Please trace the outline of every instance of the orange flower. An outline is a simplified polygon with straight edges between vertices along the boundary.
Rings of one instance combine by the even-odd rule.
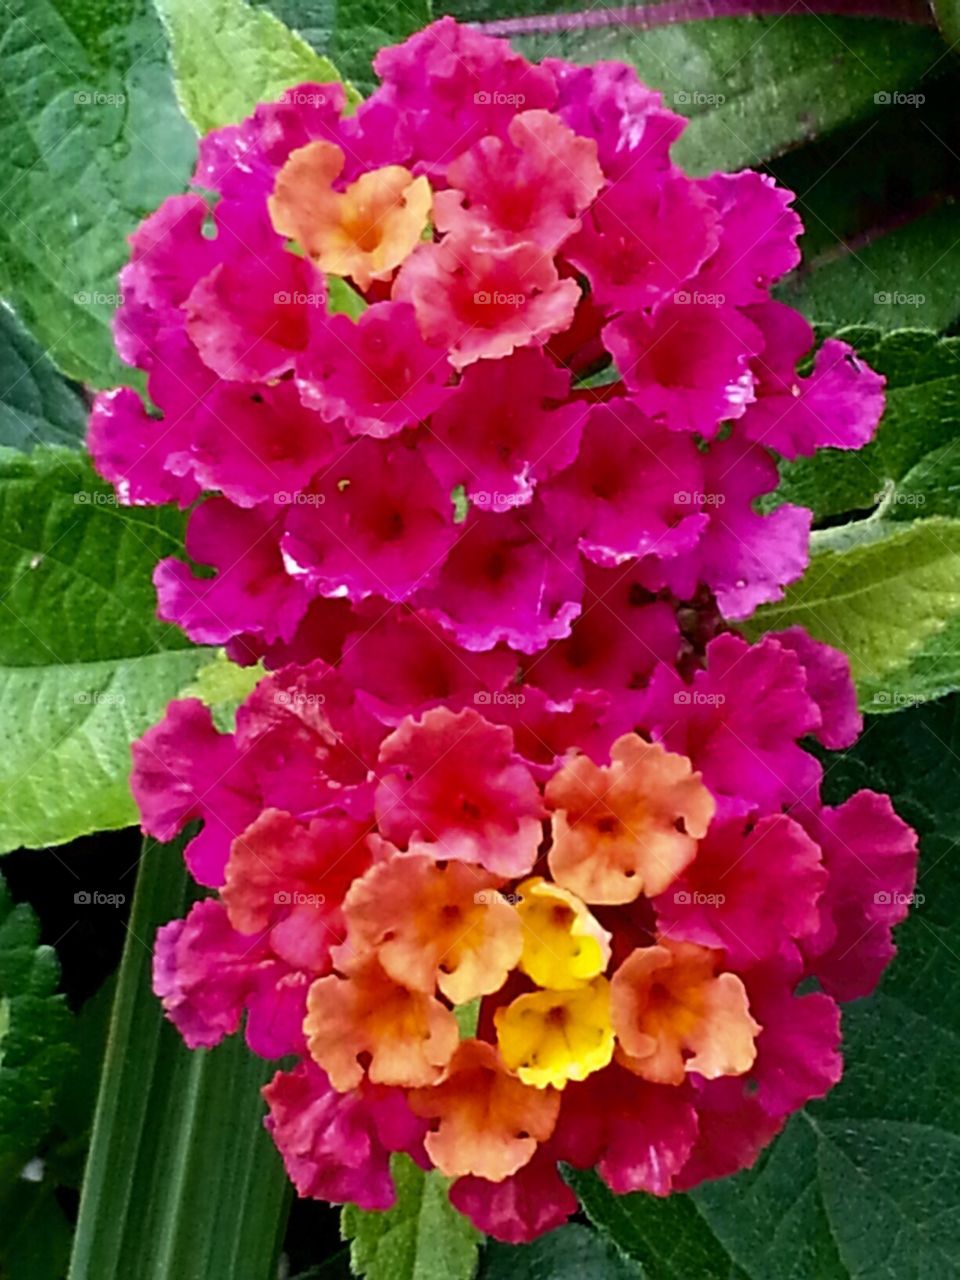
[[[614,905],[633,901],[641,892],[650,897],[663,891],[695,857],[697,840],[705,834],[715,810],[715,802],[686,757],[670,753],[661,745],[648,742],[633,733],[620,737],[611,748],[611,765],[602,768],[583,755],[575,757],[548,782],[544,796],[553,811],[553,843],[548,862],[555,880],[589,903]]]
[[[362,290],[374,280],[387,279],[420,242],[430,214],[432,194],[426,177],[416,178],[403,166],[391,165],[364,173],[339,193],[333,185],[342,170],[345,158],[339,146],[326,140],[316,140],[292,152],[280,172],[268,204],[275,231],[296,241],[319,269],[337,276],[350,276]]]
[[[432,996],[410,990],[392,981],[373,957],[345,977],[331,975],[314,981],[308,993],[304,1029],[310,1054],[327,1073],[334,1088],[342,1093],[357,1086],[365,1076],[359,1057],[369,1055],[368,1076],[373,1083],[406,1087],[425,1086],[438,1080],[460,1041],[458,1027],[453,1013]]]
[[[709,1079],[748,1072],[756,1058],[755,1038],[762,1029],[749,1014],[747,994],[742,981],[732,973],[715,974],[722,953],[695,945],[661,940],[658,945],[634,950],[613,977],[611,985],[613,1023],[619,1044],[617,1059],[631,1071],[651,1082],[676,1085],[682,1083],[687,1072],[695,1072]]]
[[[420,1089],[409,1095],[410,1108],[418,1115],[438,1121],[425,1139],[426,1149],[437,1168],[448,1177],[474,1175],[495,1182],[504,1180],[530,1161],[539,1143],[546,1141],[554,1129],[560,1106],[560,1094],[555,1090],[528,1087],[506,1071],[494,1046],[476,1039],[463,1042],[452,1059],[444,1080],[432,1088]]]
[[[398,855],[376,865],[352,885],[344,904],[349,939],[343,951],[376,951],[385,973],[419,991],[433,993],[436,987],[456,1005],[498,991],[518,961],[522,950],[522,925],[516,909],[497,892],[502,880],[472,866],[454,861],[439,866],[429,855]]]

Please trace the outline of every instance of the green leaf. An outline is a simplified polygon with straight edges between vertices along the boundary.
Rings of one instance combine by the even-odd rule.
[[[151,945],[157,926],[185,912],[192,896],[177,846],[162,847],[147,842],[141,864],[112,1017],[70,1271],[70,1280],[211,1280],[271,1280],[275,1276],[290,1190],[280,1159],[263,1128],[260,1089],[276,1068],[252,1055],[239,1035],[212,1051],[187,1051],[174,1028],[165,1020],[150,985]]]
[[[371,92],[379,83],[372,70],[372,59],[382,47],[400,42],[432,21],[433,17],[430,0],[402,0],[395,4],[385,4],[380,0],[338,0],[331,55],[337,64],[364,93]]]
[[[848,653],[862,708],[871,711],[892,711],[960,688],[960,575],[956,572],[960,550],[960,521],[936,517],[906,525],[872,520],[814,535],[812,560],[804,577],[788,589],[783,602],[760,608],[744,627],[749,637],[797,624],[806,628],[811,635]],[[823,549],[826,539],[838,549]]]
[[[402,0],[398,3],[384,4],[374,0],[283,0],[257,0],[267,5],[279,18],[302,34],[315,48],[331,57],[343,74],[365,94],[373,90],[378,83],[371,66],[374,56],[382,47],[399,42],[429,23],[433,17],[429,0]]]
[[[0,851],[62,843],[88,832],[122,827],[137,820],[127,781],[130,767],[129,744],[161,716],[166,705],[212,657],[212,650],[191,648],[178,630],[157,622],[151,575],[158,559],[182,548],[183,515],[177,511],[120,507],[110,488],[94,477],[89,463],[69,450],[39,449],[28,455],[0,449],[0,726],[7,748],[0,757]]]
[[[752,636],[796,622],[850,654],[863,708],[873,711],[899,710],[913,702],[938,697],[960,686],[957,644],[960,637],[960,591],[956,571],[960,505],[960,341],[923,330],[905,330],[887,334],[873,327],[841,328],[836,335],[853,344],[861,356],[887,377],[887,407],[874,441],[859,451],[822,450],[813,458],[782,464],[782,482],[773,499],[811,507],[820,527],[811,537],[812,562],[804,578],[788,590],[784,602],[761,609],[745,628]]]
[[[778,295],[817,322],[834,327],[866,321],[884,330],[923,326],[936,330],[946,328],[960,316],[960,294],[954,286],[960,266],[960,184],[955,156],[960,147],[960,122],[956,110],[956,82],[952,58],[944,54],[935,64],[937,73],[899,97],[889,89],[873,115],[780,158],[772,167],[777,180],[798,194],[796,205],[805,225],[803,264],[778,290]]]
[[[242,0],[205,0],[200,6],[192,0],[154,0],[169,35],[178,98],[184,113],[200,134],[242,120],[259,101],[274,99],[292,86],[305,82],[326,83],[342,79],[333,64],[266,9],[255,9]]]
[[[569,1170],[568,1177],[590,1219],[630,1258],[643,1264],[643,1273],[651,1280],[687,1280],[694,1276],[699,1280],[732,1280],[731,1258],[710,1231],[705,1228],[690,1196],[677,1195],[662,1199],[639,1193],[622,1196],[613,1195],[594,1172]]]
[[[53,1185],[45,1178],[39,1182],[21,1177],[10,1179],[0,1178],[0,1220],[5,1224],[0,1240],[0,1280],[62,1280],[69,1258],[72,1233],[70,1224],[56,1197]]]
[[[619,1252],[605,1236],[579,1225],[568,1225],[554,1231],[529,1245],[507,1246],[491,1240],[484,1249],[479,1280],[642,1280],[645,1274],[639,1266]]]
[[[355,321],[367,308],[367,304],[363,297],[342,278],[334,276],[327,276],[327,301],[326,308],[329,314],[345,314]]]
[[[63,996],[56,993],[60,969],[53,947],[39,945],[39,924],[28,904],[14,905],[4,880],[0,876],[0,1165],[19,1162],[32,1154],[46,1131],[61,1085],[74,1059],[69,1012]]]
[[[0,445],[29,451],[37,444],[81,445],[84,438],[86,426],[86,411],[81,397],[60,376],[46,357],[41,347],[20,327],[11,313],[0,307]]]
[[[862,450],[821,449],[814,457],[781,464],[781,483],[775,499],[812,508],[816,522],[870,511],[884,501],[886,519],[901,520],[936,514],[960,516],[960,493],[942,467],[953,462],[950,451],[960,435],[960,338],[941,338],[934,332],[916,329],[888,333],[861,325],[832,333],[852,345],[863,359],[887,378],[885,411],[875,439]]]
[[[845,122],[875,110],[874,95],[910,87],[943,55],[943,43],[935,32],[888,23],[799,14],[777,18],[755,17],[682,23],[647,31],[632,29],[623,20],[588,30],[518,37],[511,42],[526,55],[564,57],[581,64],[611,58],[634,63],[642,80],[665,93],[667,105],[691,117],[691,124],[675,149],[675,158],[692,172],[703,173],[758,164]],[[516,16],[515,5],[506,12],[501,0],[467,0],[456,8],[457,15],[472,20]],[[522,7],[532,14],[584,5],[544,5],[530,0]]]
[[[220,732],[233,733],[236,710],[252,691],[266,671],[260,662],[248,667],[239,666],[227,657],[225,650],[218,650],[212,660],[197,671],[195,679],[181,691],[180,696],[197,698],[210,707],[214,723]]]
[[[960,1276],[960,1241],[954,1228],[960,1194],[960,926],[955,908],[960,880],[955,848],[960,832],[960,700],[956,697],[874,723],[850,751],[832,758],[826,777],[826,800],[833,804],[863,785],[892,793],[902,814],[921,834],[921,860],[917,904],[897,933],[898,955],[874,996],[843,1009],[845,1077],[833,1092],[798,1115],[753,1169],[732,1178],[705,1184],[691,1195],[658,1202],[649,1197],[615,1198],[594,1180],[583,1196],[588,1213],[627,1251],[644,1261],[656,1280],[731,1280],[865,1280]]]
[[[447,1181],[435,1171],[424,1173],[407,1156],[393,1156],[392,1170],[397,1187],[397,1204],[385,1212],[364,1211],[347,1204],[342,1211],[341,1234],[351,1241],[351,1265],[356,1274],[370,1280],[470,1280],[477,1267],[479,1233],[449,1202]]]
[[[125,235],[168,194],[185,188],[195,157],[195,139],[174,98],[162,29],[149,0],[116,0],[96,5],[87,0],[9,0],[4,6],[4,32],[0,47],[0,182],[4,205],[0,229],[0,289],[58,367],[72,377],[101,387],[135,377],[114,355],[109,324],[116,304],[116,273],[129,255]]]

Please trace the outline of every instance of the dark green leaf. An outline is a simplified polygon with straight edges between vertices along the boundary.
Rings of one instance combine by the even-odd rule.
[[[157,926],[186,911],[191,895],[178,847],[147,844],[141,864],[115,1001],[70,1270],[71,1280],[216,1280],[274,1280],[290,1188],[278,1156],[262,1126],[263,1105],[258,1092],[275,1068],[252,1055],[240,1036],[211,1051],[187,1051],[173,1027],[165,1021],[150,984],[151,948]]]
[[[927,330],[904,330],[891,333],[863,326],[838,330],[835,335],[850,343],[864,360],[887,378],[885,412],[875,439],[862,450],[846,451],[825,448],[812,458],[781,464],[782,481],[775,498],[812,508],[816,523],[853,513],[855,517],[871,511],[883,501],[887,518],[903,520],[934,514],[960,515],[960,489],[951,489],[942,469],[942,452],[960,439],[960,339],[942,338]]]
[[[960,294],[954,286],[960,265],[960,170],[956,159],[960,146],[960,119],[956,111],[955,58],[945,54],[934,63],[935,74],[902,94],[887,89],[870,119],[853,123],[826,138],[783,157],[772,166],[778,180],[799,194],[796,206],[805,224],[803,265],[779,290],[780,296],[815,320],[831,327],[865,322],[887,331],[905,327],[947,328],[960,314]]]
[[[0,1280],[63,1280],[70,1253],[71,1227],[56,1197],[54,1187],[46,1179],[39,1181],[19,1177],[9,1180],[0,1175],[0,1220],[4,1223],[0,1238]]]
[[[886,22],[870,22],[799,14],[774,18],[741,18],[682,23],[649,31],[634,30],[622,20],[589,30],[514,38],[513,44],[531,57],[560,56],[581,64],[607,58],[632,62],[645,82],[663,91],[668,105],[691,117],[691,124],[674,152],[678,160],[695,173],[754,165],[875,109],[874,95],[909,88],[945,53],[941,39],[933,32]],[[504,6],[503,0],[464,0],[455,8],[456,15],[473,20],[515,16],[518,6]],[[527,0],[519,11],[540,13],[584,6],[542,4]]]
[[[59,375],[36,342],[25,333],[8,311],[0,308],[0,445],[29,451],[38,444],[81,445],[86,426],[86,411],[82,399]]]
[[[21,1164],[31,1155],[46,1132],[57,1096],[74,1056],[71,1038],[70,1016],[63,996],[56,993],[60,970],[53,947],[39,945],[39,924],[28,904],[13,905],[5,882],[0,876],[0,1162],[5,1166]]]
[[[607,1238],[583,1226],[569,1225],[554,1231],[529,1245],[509,1246],[490,1241],[484,1249],[479,1280],[643,1280],[644,1273],[638,1265],[619,1252]]]
[[[663,1199],[641,1194],[614,1196],[595,1173],[570,1171],[569,1178],[591,1220],[606,1233],[627,1256],[640,1263],[649,1280],[687,1280],[695,1276],[699,1280],[733,1280],[734,1270],[730,1257],[704,1224],[691,1197],[679,1195]]]

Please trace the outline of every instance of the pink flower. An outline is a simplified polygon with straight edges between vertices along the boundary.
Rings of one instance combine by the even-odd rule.
[[[868,367],[845,342],[829,338],[817,352],[810,375],[798,378],[795,364],[809,352],[813,344],[813,332],[805,318],[782,303],[766,301],[748,310],[751,319],[764,335],[765,346],[752,364],[757,379],[756,398],[741,423],[747,436],[791,459],[812,454],[819,448],[859,449],[872,439],[883,411],[885,378]]]
[[[471,708],[454,714],[441,707],[426,712],[419,721],[407,719],[382,743],[375,809],[382,834],[401,848],[411,847],[437,858],[477,863],[498,874],[518,876],[531,869],[540,840],[543,805],[530,770],[514,752],[513,734],[508,727],[492,725]]]
[[[644,720],[667,747],[690,758],[722,805],[721,812],[744,813],[755,807],[760,813],[771,813],[816,793],[822,771],[818,762],[798,745],[798,740],[820,726],[820,711],[807,691],[804,669],[794,655],[768,636],[753,646],[729,633],[707,644],[705,669],[696,672],[690,685],[663,666],[652,677]]]
[[[799,263],[801,255],[796,242],[803,229],[799,215],[788,207],[794,198],[793,193],[779,186],[767,175],[746,170],[736,174],[717,173],[700,182],[701,189],[710,195],[720,216],[718,246],[694,279],[691,289],[694,294],[714,295],[719,306],[727,303],[738,307],[767,302],[770,287]]]
[[[808,966],[829,994],[846,1001],[870,994],[893,955],[892,927],[906,917],[912,902],[916,876],[916,835],[894,811],[889,797],[866,790],[858,791],[839,807],[811,807],[802,820],[823,849],[824,863],[831,875],[823,896],[820,930],[802,944]]]
[[[420,447],[428,466],[449,491],[462,484],[472,505],[482,510],[505,511],[530,501],[537,484],[571,463],[577,455],[587,405],[583,402],[567,403],[571,378],[539,349],[524,348],[499,361],[480,361],[468,367],[450,400],[435,414],[429,426],[429,434]]]
[[[261,935],[250,937],[231,928],[222,905],[209,899],[196,903],[185,920],[176,920],[158,930],[154,964],[154,988],[169,1019],[177,1026],[189,1048],[212,1047],[239,1028],[242,1013],[247,1013],[246,1040],[252,1051],[262,1057],[277,1058],[303,1051],[302,1026],[307,990],[307,976],[293,970],[275,956]]]
[[[366,108],[387,108],[396,118],[396,152],[391,158],[397,161],[415,157],[426,172],[442,172],[451,158],[484,136],[505,134],[520,105],[527,109],[552,108],[556,95],[555,81],[549,70],[532,65],[511,49],[507,41],[489,38],[447,16],[398,46],[382,49],[374,60],[374,67],[384,86]]]
[[[601,305],[610,309],[650,313],[672,298],[717,248],[716,213],[710,197],[678,170],[651,175],[642,164],[603,190],[583,220],[583,229],[564,246],[564,255],[587,276],[594,296]]]
[[[298,385],[305,404],[320,411],[327,420],[343,419],[351,434],[384,438],[429,417],[442,406],[450,394],[447,383],[451,370],[444,351],[426,344],[417,331],[413,309],[408,304],[383,302],[368,308],[356,322],[341,314],[329,317],[320,349],[306,354],[298,366]]]
[[[409,1111],[401,1090],[369,1085],[345,1094],[334,1091],[322,1069],[306,1059],[292,1071],[280,1071],[262,1091],[270,1111],[265,1123],[280,1151],[289,1176],[300,1194],[336,1201],[352,1201],[365,1210],[386,1210],[397,1199],[389,1167],[390,1152],[406,1151],[422,1160],[422,1138],[427,1125]]]
[[[421,467],[415,452],[399,444],[387,454],[371,440],[356,441],[339,463],[329,466],[289,510],[282,542],[284,561],[295,582],[300,576],[326,596],[346,596],[355,601],[373,593],[395,601],[405,600],[433,580],[457,538],[450,495]]]
[[[522,653],[534,653],[552,640],[569,636],[572,620],[579,614],[582,590],[581,567],[573,547],[553,535],[539,510],[503,513],[483,512],[469,517],[440,572],[432,590],[422,596],[423,603],[467,650],[486,650],[501,642]]]
[[[202,820],[203,828],[185,847],[185,860],[195,878],[202,884],[215,887],[221,886],[231,843],[257,815],[259,802],[256,776],[231,736],[216,731],[209,708],[195,698],[170,702],[163,720],[149,729],[132,747],[133,765],[131,788],[140,813],[143,832],[167,843],[193,821]]]
[[[446,169],[449,189],[438,194],[435,203],[435,220],[439,230],[461,236],[503,232],[554,252],[579,225],[579,216],[591,203],[605,181],[596,157],[596,143],[579,137],[556,116],[545,110],[519,113],[509,123],[506,139],[488,135],[462,154]]]
[[[171,557],[158,563],[153,577],[158,593],[158,614],[163,620],[177,623],[198,644],[220,644],[245,631],[262,631],[268,641],[291,637],[307,606],[307,596],[296,580],[286,573],[277,540],[284,508],[266,504],[246,510],[233,505],[225,498],[214,496],[192,511],[187,528],[186,551],[195,562],[215,567],[215,577],[200,577],[181,561]]]
[[[153,415],[128,388],[96,397],[90,451],[124,503],[191,506],[184,559],[166,558],[155,571],[161,618],[268,671],[237,710],[235,731],[220,734],[200,701],[177,701],[134,747],[133,789],[145,831],[163,841],[200,822],[184,853],[194,878],[216,892],[157,935],[154,989],[189,1046],[210,1046],[242,1026],[255,1054],[296,1057],[264,1090],[270,1130],[299,1192],[384,1209],[394,1202],[389,1157],[399,1151],[453,1179],[451,1202],[496,1239],[525,1242],[565,1221],[578,1206],[558,1167],[596,1168],[613,1192],[666,1195],[749,1166],[795,1110],[830,1090],[842,1071],[837,1000],[868,994],[888,961],[914,889],[916,839],[882,795],[861,791],[836,808],[821,805],[822,764],[805,741],[844,748],[861,728],[847,659],[795,628],[750,645],[724,623],[779,597],[807,566],[810,511],[771,504],[781,457],[866,443],[883,409],[883,381],[838,340],[827,340],[803,378],[795,370],[813,344],[808,324],[769,293],[798,260],[792,195],[754,172],[688,178],[669,155],[685,124],[623,64],[532,66],[507,45],[446,17],[375,60],[383,85],[349,117],[341,85],[302,85],[202,141],[194,194],[170,198],[133,235],[117,323],[117,350],[146,374]],[[357,290],[357,320],[330,310],[343,286]],[[462,1034],[456,1011],[478,998],[475,1035]]]
[[[755,822],[738,819],[713,825],[691,866],[654,902],[659,928],[673,938],[725,949],[729,957],[745,965],[777,954],[787,939],[798,939],[816,932],[819,925],[818,903],[828,879],[819,848],[798,823],[782,814],[772,814]]]
[[[540,344],[569,325],[581,292],[574,280],[561,279],[549,253],[530,241],[476,240],[463,233],[449,236],[438,243],[421,245],[405,262],[397,276],[392,297],[413,304],[421,334],[428,342],[449,344],[448,361],[459,370],[479,359],[497,359],[531,343]]]
[[[95,395],[87,435],[87,445],[98,472],[115,487],[119,500],[125,505],[162,505],[171,501],[182,507],[188,507],[200,493],[199,486],[192,476],[175,476],[166,471],[164,465],[175,436],[173,428],[168,424],[153,418],[147,413],[138,394],[130,388],[121,387]]]
[[[647,556],[668,559],[691,549],[698,541],[710,518],[690,500],[703,490],[701,459],[693,440],[654,424],[630,401],[618,400],[593,408],[588,416],[578,459],[542,492],[546,511],[578,532],[580,550],[593,562],[610,567]]]
[[[736,310],[698,303],[691,295],[677,293],[675,299],[662,307],[651,321],[636,311],[611,322],[604,331],[604,341],[636,403],[645,413],[675,430],[694,431],[712,439],[722,421],[740,418],[755,397],[749,359],[763,349],[760,331]]]

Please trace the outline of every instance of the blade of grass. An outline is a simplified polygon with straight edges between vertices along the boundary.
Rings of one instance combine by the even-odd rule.
[[[280,1160],[261,1124],[260,1087],[275,1069],[252,1055],[238,1036],[211,1051],[187,1051],[173,1027],[166,1022],[150,984],[151,954],[156,926],[185,912],[193,896],[177,846],[145,843],[113,1009],[69,1275],[71,1280],[228,1280],[274,1280],[289,1204],[289,1187]]]

